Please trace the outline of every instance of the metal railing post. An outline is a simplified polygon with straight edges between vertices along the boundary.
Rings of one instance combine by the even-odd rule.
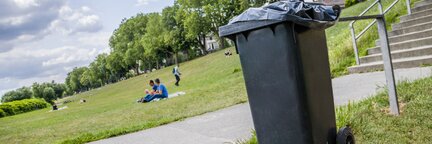
[[[382,55],[382,57],[384,64],[384,68],[387,84],[389,97],[390,109],[390,113],[395,115],[399,115],[399,107],[397,93],[395,81],[393,68],[391,54],[390,47],[389,45],[387,32],[384,15],[383,17],[383,14],[382,17],[377,18],[377,23],[380,42],[380,46]]]
[[[411,13],[410,0],[406,0],[407,10],[409,16]]]
[[[381,1],[382,0],[378,0],[378,7],[380,14],[383,14],[383,7]]]
[[[357,43],[356,41],[357,39],[355,34],[354,23],[353,21],[352,23],[350,23],[351,32],[352,38],[352,40],[354,51],[356,62],[357,65],[360,65],[359,53],[358,52]]]

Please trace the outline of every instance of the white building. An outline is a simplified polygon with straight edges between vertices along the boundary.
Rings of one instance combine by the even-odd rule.
[[[215,35],[211,34],[207,36],[206,39],[206,50],[209,51],[213,51],[219,49],[219,45],[217,41],[217,37]]]

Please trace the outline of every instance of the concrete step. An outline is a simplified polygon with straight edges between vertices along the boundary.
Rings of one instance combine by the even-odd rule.
[[[424,1],[417,2],[413,5],[415,6],[411,8],[414,8],[424,6],[432,3],[432,1],[430,0],[422,0]]]
[[[427,16],[432,15],[432,9],[430,9],[428,10],[421,11],[414,13],[413,13],[410,15],[405,15],[400,17],[400,22],[405,22],[410,20],[415,19],[419,17]]]
[[[395,43],[391,43],[390,46],[390,50],[392,51],[406,49],[417,47],[420,47],[428,45],[432,45],[432,35],[431,37],[427,37],[418,39],[411,40]],[[380,47],[375,47],[367,50],[369,55],[374,54],[380,53],[381,52]]]
[[[393,31],[390,31],[388,34],[389,37],[394,36],[401,35],[414,32],[423,31],[423,30],[432,28],[432,22],[427,22],[429,23],[423,23],[410,26],[401,28],[399,29],[393,29]]]
[[[413,13],[426,10],[431,9],[432,9],[432,3],[428,3],[417,7],[415,7],[412,9],[412,13]]]
[[[428,46],[418,47],[414,48],[401,50],[393,51],[391,52],[392,58],[393,60],[405,58],[423,56],[432,55],[432,45]],[[380,53],[376,54],[375,54],[362,57],[360,59],[361,64],[363,64],[375,62],[382,61],[382,54]]]
[[[405,68],[419,67],[421,66],[428,65],[432,64],[432,56],[421,56],[419,57],[412,57],[408,58],[398,59],[393,60],[393,67],[394,69]],[[359,73],[375,71],[379,71],[383,70],[383,62],[381,61],[377,62],[370,63],[364,64],[363,64],[355,66],[349,67],[348,70],[351,73]]]
[[[426,37],[428,37],[432,36],[432,28],[428,29],[421,31],[409,33],[401,35],[400,35],[389,37],[389,42],[392,43],[402,42],[411,40],[418,39]],[[378,40],[376,40],[376,46],[378,46],[380,45],[380,41]]]
[[[412,8],[423,6],[428,4],[432,3],[432,0],[424,0],[416,2]]]
[[[406,27],[412,26],[413,25],[425,23],[432,22],[432,15],[425,15],[427,16],[417,17],[417,18],[402,22],[395,24],[392,25],[393,29],[400,29]]]

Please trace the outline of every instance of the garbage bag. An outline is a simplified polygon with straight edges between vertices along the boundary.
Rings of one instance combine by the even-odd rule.
[[[289,21],[294,23],[300,25],[311,28],[326,28],[331,26],[335,24],[339,16],[341,10],[339,6],[326,6],[322,4],[316,3],[310,3],[299,1],[292,2],[288,1],[281,1],[273,3],[257,8],[251,8],[247,10],[241,14],[231,19],[228,25],[244,22],[257,21]]]

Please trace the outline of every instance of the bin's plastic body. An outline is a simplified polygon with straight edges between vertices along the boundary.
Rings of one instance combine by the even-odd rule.
[[[324,29],[311,29],[297,25],[290,22],[270,22],[260,21],[268,24],[259,24],[254,27],[243,24],[237,26],[221,27],[221,35],[228,37],[235,41],[237,50],[240,56],[245,81],[254,124],[260,144],[332,144],[336,143],[336,134],[335,113],[332,90],[328,57],[325,32]],[[251,28],[247,30],[242,29],[242,26]]]

